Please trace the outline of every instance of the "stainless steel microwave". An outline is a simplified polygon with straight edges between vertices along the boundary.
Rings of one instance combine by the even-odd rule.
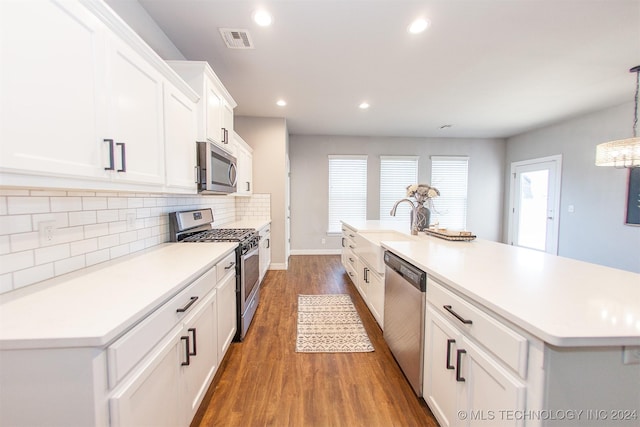
[[[236,192],[237,170],[237,159],[214,144],[210,142],[197,142],[197,157],[198,161],[197,170],[197,180],[199,193],[206,194],[227,194]]]

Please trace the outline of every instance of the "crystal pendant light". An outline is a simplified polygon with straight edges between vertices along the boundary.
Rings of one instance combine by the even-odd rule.
[[[620,168],[627,168],[640,167],[640,137],[637,136],[638,110],[638,103],[640,83],[640,65],[630,69],[629,71],[636,74],[636,83],[635,102],[633,132],[633,137],[625,139],[612,141],[597,145],[596,150],[596,158],[595,162],[596,166],[612,166]]]

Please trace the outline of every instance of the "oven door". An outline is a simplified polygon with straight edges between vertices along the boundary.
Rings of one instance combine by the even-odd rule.
[[[259,248],[257,247],[251,249],[245,254],[241,256],[240,264],[241,272],[241,286],[240,290],[241,296],[241,303],[240,312],[244,314],[248,304],[257,290],[258,290],[259,278]]]

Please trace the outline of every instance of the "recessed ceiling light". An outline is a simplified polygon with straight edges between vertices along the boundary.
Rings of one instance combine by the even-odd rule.
[[[265,10],[261,9],[257,10],[253,13],[253,19],[256,24],[260,26],[268,26],[272,24],[273,20],[273,19],[270,13]]]
[[[276,102],[276,103],[278,106],[283,107],[287,105],[286,101],[281,99]]]
[[[423,18],[419,18],[412,22],[408,28],[408,32],[412,34],[416,34],[420,33],[424,31],[429,27],[430,23],[429,21]]]
[[[366,102],[362,102],[359,106],[360,109],[368,109],[370,106],[370,104]]]

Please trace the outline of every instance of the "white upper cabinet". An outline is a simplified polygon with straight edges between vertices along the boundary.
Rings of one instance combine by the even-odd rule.
[[[164,92],[164,106],[165,112],[164,116],[165,154],[166,191],[177,192],[197,193],[197,188],[195,175],[196,159],[196,134],[197,104],[190,99],[170,84],[166,84]]]
[[[198,107],[197,141],[210,141],[227,151],[233,152],[233,145],[231,141],[233,130],[233,111],[237,104],[206,61],[167,61],[167,64],[175,70],[201,98]]]
[[[163,117],[163,80],[161,74],[145,61],[132,49],[116,37],[110,38],[108,78],[109,97],[108,114],[108,128],[106,134],[118,144],[115,155],[116,180],[158,184],[164,184],[164,150],[160,149],[164,140]]]
[[[251,196],[253,191],[252,174],[252,169],[253,159],[252,155],[253,149],[237,134],[233,131],[233,141],[236,150],[234,154],[237,158],[237,166],[238,172],[236,196]]]
[[[4,171],[30,172],[40,174],[53,174],[107,180],[108,175],[103,166],[103,140],[106,131],[105,112],[106,86],[97,82],[104,82],[105,65],[103,52],[106,42],[102,24],[81,5],[71,2],[41,2],[35,5],[31,2],[4,0],[0,2],[0,61],[2,68],[0,75],[0,168]]]
[[[34,1],[0,0],[0,61],[3,65],[0,75],[0,141],[0,182],[4,185],[85,189],[171,191],[193,192],[186,182],[187,157],[193,155],[188,166],[191,181],[195,164],[195,147],[184,144],[184,154],[174,145],[170,154],[180,161],[179,172],[173,169],[165,175],[165,131],[171,132],[171,140],[191,138],[194,143],[195,121],[186,126],[186,118],[177,119],[177,124],[165,125],[164,87],[172,87],[175,93],[180,92],[194,105],[200,99],[187,84],[181,79],[103,2],[80,2],[49,0]]]

